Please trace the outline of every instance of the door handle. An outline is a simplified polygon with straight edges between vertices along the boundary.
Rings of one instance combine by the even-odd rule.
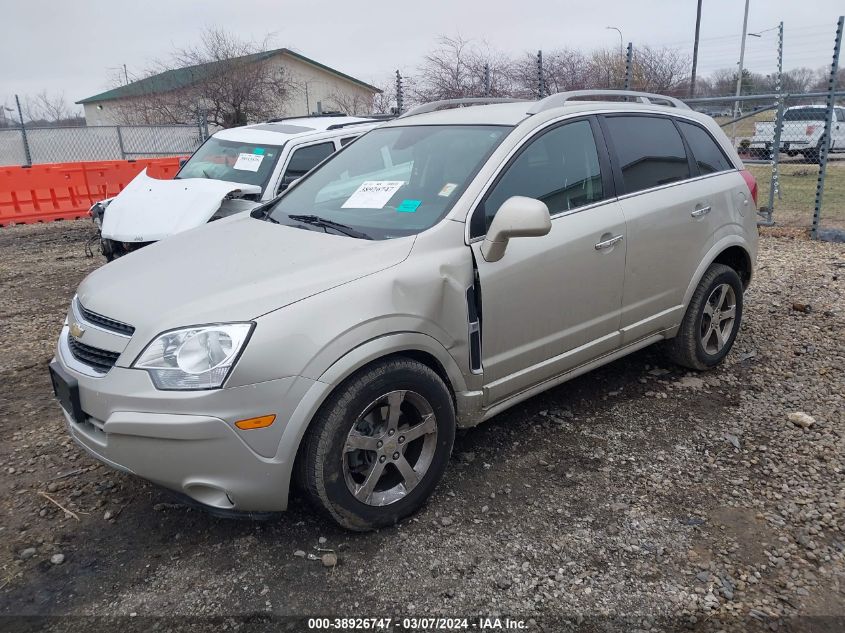
[[[707,206],[701,207],[694,210],[690,213],[691,216],[696,218],[706,216],[711,210],[711,206]]]
[[[595,250],[600,250],[612,247],[623,240],[624,235],[617,235],[606,240],[598,242],[595,246]]]

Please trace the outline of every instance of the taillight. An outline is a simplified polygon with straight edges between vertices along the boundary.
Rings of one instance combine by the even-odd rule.
[[[757,206],[758,192],[758,187],[757,182],[754,176],[749,170],[743,170],[740,172],[743,177],[748,187],[756,209]]]
[[[815,131],[817,126],[813,125],[807,125],[805,133],[808,136],[812,135]]]

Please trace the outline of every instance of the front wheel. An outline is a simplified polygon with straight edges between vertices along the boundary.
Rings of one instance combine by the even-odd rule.
[[[363,369],[339,386],[316,416],[304,440],[299,459],[299,478],[312,502],[345,528],[361,531],[392,525],[421,507],[433,491],[447,467],[455,434],[455,413],[450,392],[440,377],[427,366],[409,359],[397,358],[383,361]]]
[[[678,364],[695,370],[706,370],[719,364],[729,352],[732,347],[740,327],[743,309],[743,289],[741,281],[735,270],[722,264],[712,264],[704,274],[690,302],[678,333],[675,338],[667,341],[667,352],[671,359]]]

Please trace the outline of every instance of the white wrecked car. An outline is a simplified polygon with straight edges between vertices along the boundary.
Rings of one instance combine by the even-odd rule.
[[[143,169],[117,197],[103,200],[92,206],[89,213],[100,231],[100,251],[109,261],[153,242],[227,216],[252,209],[264,202],[272,199],[326,158],[380,122],[370,118],[324,115],[273,120],[265,123],[222,130],[209,137],[183,165],[172,181],[150,178]]]

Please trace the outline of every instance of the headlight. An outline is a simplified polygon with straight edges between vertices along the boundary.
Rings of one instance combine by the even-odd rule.
[[[113,198],[108,198],[94,204],[89,210],[89,212],[95,225],[101,230],[105,211],[108,206],[112,202]]]
[[[219,389],[234,365],[255,324],[249,323],[233,323],[189,327],[165,332],[152,341],[131,366],[148,371],[157,389],[167,390]]]

